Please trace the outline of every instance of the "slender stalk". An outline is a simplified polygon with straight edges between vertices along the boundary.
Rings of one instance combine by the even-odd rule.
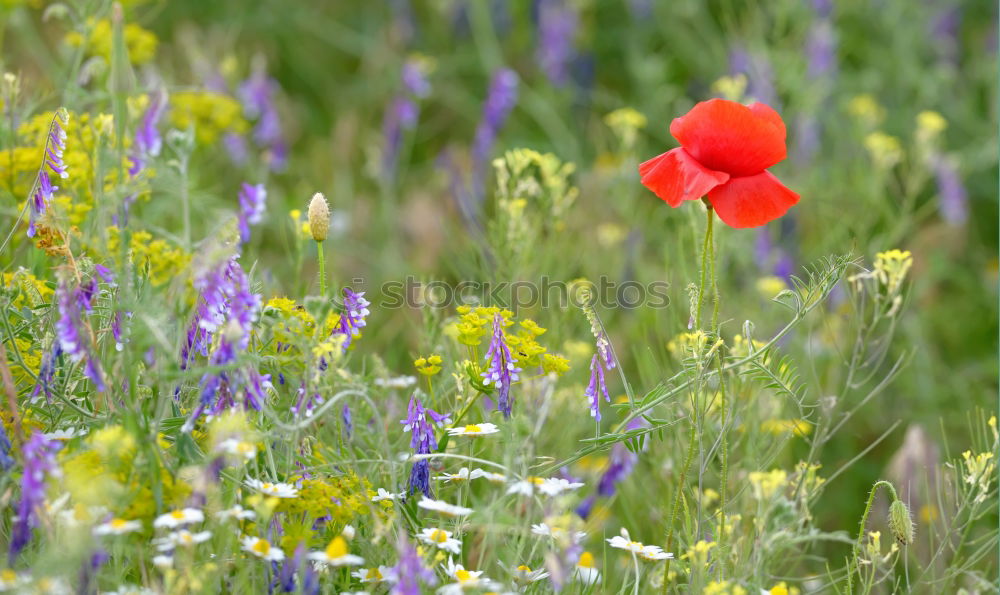
[[[851,589],[853,584],[853,574],[857,568],[859,571],[858,560],[859,552],[865,532],[868,518],[877,492],[880,487],[885,487],[890,493],[892,501],[895,502],[898,498],[896,491],[892,484],[885,480],[879,480],[872,485],[864,512],[859,525],[858,536],[852,548],[852,555],[847,570],[848,588]]]
[[[318,267],[320,294],[325,297],[326,295],[326,284],[325,261],[323,246],[323,242],[319,241],[316,242],[318,254]]]
[[[711,280],[715,303],[714,307],[712,325],[715,329],[718,319],[718,292],[715,280],[715,275],[713,231],[714,211],[706,200],[707,212],[706,228],[702,252],[700,282],[695,317],[693,323],[699,330],[701,326],[701,315],[709,268],[711,268]],[[692,420],[685,460],[682,468],[671,511],[666,540],[666,551],[670,551],[673,543],[674,529],[686,478],[693,460],[698,434],[694,420]],[[670,565],[671,559],[667,559],[664,566],[663,583],[663,592],[667,593]]]

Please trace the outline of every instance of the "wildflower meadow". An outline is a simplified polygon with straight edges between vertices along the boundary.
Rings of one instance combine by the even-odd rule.
[[[697,593],[720,594],[998,593],[998,286],[997,5],[980,0],[530,0],[334,2],[274,0],[0,0],[0,593],[322,593]]]

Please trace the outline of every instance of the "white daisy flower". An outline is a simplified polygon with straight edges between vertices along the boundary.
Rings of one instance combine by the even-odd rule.
[[[506,493],[508,495],[515,494],[525,496],[529,496],[533,495],[537,487],[541,485],[544,479],[539,477],[529,477],[522,480],[518,480],[510,485]]]
[[[466,589],[499,589],[500,585],[488,578],[482,576],[484,571],[476,571],[466,570],[462,564],[456,564],[449,558],[445,570],[447,575],[455,580],[456,582],[442,587],[436,592],[440,595],[462,594]]]
[[[364,564],[363,558],[349,553],[347,543],[344,537],[337,535],[328,545],[323,551],[311,552],[308,557],[311,560],[327,565],[336,567],[349,565],[354,566]]]
[[[384,388],[392,388],[403,389],[414,385],[417,381],[416,377],[412,376],[397,376],[399,377],[383,378],[377,378],[373,381],[375,385]]]
[[[93,535],[120,535],[140,530],[142,526],[140,521],[132,520],[131,521],[118,518],[114,518],[106,522],[96,526],[93,530]]]
[[[448,434],[452,436],[481,436],[499,432],[499,428],[495,424],[489,423],[482,423],[478,424],[472,424],[461,427],[455,427],[447,429]]]
[[[470,479],[482,478],[486,479],[492,483],[505,483],[507,479],[505,475],[480,469],[474,469],[470,475]]]
[[[203,522],[205,516],[201,510],[193,508],[185,508],[171,511],[160,516],[155,519],[153,525],[156,528],[174,528],[193,523]]]
[[[169,555],[165,555],[161,554],[153,557],[152,562],[155,567],[161,570],[166,570],[172,568],[173,564],[173,557]]]
[[[622,549],[629,552],[637,554],[641,554],[646,546],[639,542],[629,540],[622,536],[616,536],[606,540],[611,547]]]
[[[73,592],[65,581],[60,578],[54,578],[44,577],[39,579],[34,583],[32,592],[39,595],[69,595]]]
[[[575,567],[573,575],[575,579],[580,581],[586,585],[592,585],[600,583],[601,579],[600,571],[595,566],[595,560],[590,552],[584,551],[580,556]]]
[[[253,459],[256,455],[257,451],[256,447],[253,443],[239,440],[235,438],[229,438],[219,443],[216,447],[216,451],[221,453],[248,460]]]
[[[284,553],[279,547],[274,547],[265,539],[249,536],[245,536],[241,538],[242,549],[247,552],[259,558],[269,561],[282,561],[285,557]]]
[[[214,515],[220,520],[234,519],[237,520],[245,520],[254,519],[256,515],[254,511],[245,509],[241,506],[237,504],[230,508],[218,511]]]
[[[255,479],[248,479],[245,484],[255,490],[266,495],[281,498],[294,498],[298,496],[298,491],[293,485],[285,483],[275,483],[265,482]]]
[[[562,478],[547,478],[542,481],[539,487],[540,491],[548,496],[555,497],[565,492],[575,490],[585,485],[579,482],[571,482]]]
[[[377,567],[365,568],[353,571],[351,575],[356,578],[362,583],[369,583],[394,582],[394,568],[382,565]]]
[[[45,433],[44,436],[51,440],[56,440],[67,441],[73,438],[87,435],[89,431],[88,429],[81,427],[79,428],[71,428],[61,429],[51,432]]]
[[[460,554],[461,550],[461,541],[452,537],[452,532],[441,529],[433,528],[423,528],[417,538],[422,542],[450,552],[454,554]]]
[[[398,498],[403,497],[404,493],[393,493],[389,492],[383,488],[378,488],[377,495],[372,497],[371,500],[373,502],[379,502],[385,500],[395,500]]]
[[[421,508],[441,513],[449,517],[465,516],[470,514],[474,511],[470,508],[454,505],[443,501],[430,499],[424,495],[417,505]]]
[[[574,543],[579,543],[586,537],[587,533],[582,531],[578,531],[570,534],[564,529],[559,527],[550,526],[545,523],[533,524],[531,528],[531,532],[536,535],[550,538],[554,540],[561,540],[570,537]]]
[[[341,533],[342,536],[349,541],[354,539],[356,534],[356,530],[353,525],[347,524],[343,529]]]
[[[656,561],[668,559],[673,559],[674,555],[671,553],[663,551],[661,547],[653,545],[646,545],[640,553],[638,554],[640,558],[650,561]]]
[[[30,579],[25,575],[18,575],[15,571],[8,569],[0,570],[0,590],[7,591],[25,583]]]
[[[446,482],[459,482],[468,480],[472,478],[470,471],[467,467],[462,467],[456,474],[442,473],[442,475],[436,476],[434,480],[442,480]]]
[[[164,537],[152,540],[152,543],[157,546],[158,551],[167,552],[179,547],[192,547],[197,544],[208,540],[212,535],[210,531],[204,531],[196,533],[192,533],[186,529],[182,529],[171,533]]]
[[[533,570],[528,566],[523,564],[518,566],[510,571],[512,575],[514,582],[521,586],[525,586],[529,584],[548,577],[549,573],[543,568]]]

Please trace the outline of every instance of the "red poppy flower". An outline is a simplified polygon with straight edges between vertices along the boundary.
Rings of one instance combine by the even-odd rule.
[[[786,158],[785,125],[777,112],[765,104],[755,103],[748,106],[724,99],[714,99],[696,104],[687,114],[672,121],[669,131],[682,145],[639,165],[641,183],[674,208],[684,201],[706,197],[723,222],[734,228],[744,228],[761,226],[785,214],[790,207],[798,202],[800,196],[783,185],[766,169]]]

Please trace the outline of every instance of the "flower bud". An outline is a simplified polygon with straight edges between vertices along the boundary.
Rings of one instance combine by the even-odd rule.
[[[318,242],[322,242],[326,239],[329,228],[330,213],[328,204],[322,193],[315,193],[308,207],[308,220],[310,232],[314,240]]]
[[[905,503],[901,500],[896,500],[890,505],[889,512],[889,526],[892,533],[899,544],[906,545],[913,543],[914,537],[914,529],[909,510]]]

